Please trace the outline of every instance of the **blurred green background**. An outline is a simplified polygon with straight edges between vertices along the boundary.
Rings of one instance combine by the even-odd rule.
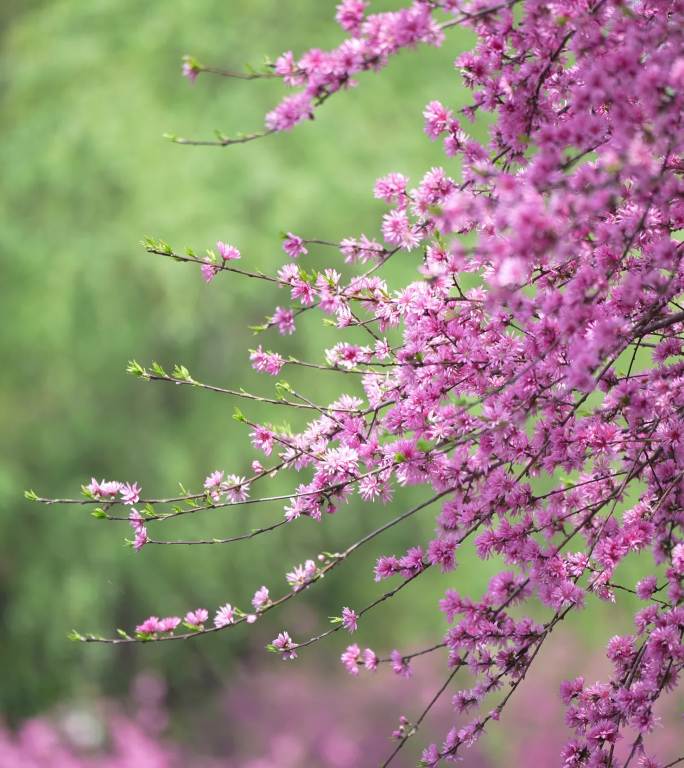
[[[199,380],[271,395],[274,381],[249,370],[247,349],[257,343],[247,326],[259,322],[287,297],[264,284],[221,277],[206,287],[196,268],[145,254],[138,242],[147,234],[200,251],[221,239],[238,245],[248,266],[270,271],[286,261],[278,239],[280,230],[329,239],[377,233],[383,205],[371,197],[374,179],[393,170],[416,178],[445,158],[422,133],[422,107],[435,97],[457,106],[467,99],[451,61],[470,43],[469,34],[452,30],[445,48],[405,53],[380,76],[364,75],[360,87],[331,99],[313,121],[287,134],[228,149],[179,147],[161,139],[164,132],[206,139],[217,128],[229,133],[258,129],[283,92],[278,82],[246,83],[202,75],[193,87],[180,77],[181,56],[189,52],[205,63],[234,67],[291,49],[332,46],[341,40],[332,0],[267,1],[167,0],[5,0],[0,10],[0,154],[1,354],[0,395],[0,622],[2,626],[0,710],[13,721],[44,710],[62,699],[125,691],[132,676],[141,669],[159,669],[187,709],[228,678],[235,659],[261,655],[261,663],[273,664],[262,648],[283,626],[316,633],[344,605],[361,606],[381,591],[369,574],[376,554],[395,551],[431,534],[434,510],[383,537],[349,565],[273,619],[193,643],[115,649],[68,643],[69,629],[108,633],[116,626],[130,627],[151,613],[166,615],[230,601],[246,608],[254,589],[265,582],[276,595],[285,590],[284,571],[322,550],[341,548],[424,495],[413,491],[400,495],[389,509],[353,504],[320,525],[306,520],[266,537],[228,547],[187,548],[149,547],[138,555],[122,545],[129,528],[92,519],[85,508],[43,507],[22,500],[26,487],[46,496],[75,496],[90,476],[139,481],[148,495],[174,494],[178,480],[195,489],[213,468],[246,475],[253,454],[245,429],[231,419],[234,401],[209,393],[140,382],[125,374],[126,361],[184,363]],[[365,623],[360,642],[385,650],[400,640],[406,649],[430,642],[441,626],[435,603],[447,582],[428,576],[417,601],[406,594]],[[165,524],[165,536],[227,536],[279,519],[283,505],[201,514],[187,523]],[[261,342],[317,362],[334,337],[312,316],[292,339],[262,338]],[[464,555],[454,580],[462,590],[478,592],[495,567]],[[287,375],[320,403],[341,391],[337,375],[304,376]],[[391,268],[405,282],[415,274],[416,256],[407,256]],[[280,419],[282,412],[240,404],[254,420]],[[312,250],[307,263],[338,266],[338,254]],[[333,665],[345,638],[337,635],[323,651]],[[390,2],[374,2],[374,10],[392,7]]]

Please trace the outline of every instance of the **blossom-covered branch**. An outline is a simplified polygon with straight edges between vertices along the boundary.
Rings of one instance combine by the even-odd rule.
[[[339,241],[283,235],[284,264],[272,274],[236,265],[241,251],[221,241],[203,255],[178,253],[161,240],[145,240],[149,252],[197,266],[204,280],[258,279],[281,300],[257,331],[289,335],[318,316],[340,336],[317,360],[298,360],[260,346],[248,354],[255,372],[278,377],[285,366],[345,373],[350,392],[327,405],[279,380],[274,398],[197,382],[185,368],[132,367],[142,379],[185,385],[289,409],[305,421],[294,428],[260,423],[238,412],[255,453],[249,478],[215,469],[199,491],[145,502],[136,483],[90,482],[83,500],[32,498],[45,503],[96,503],[93,516],[130,522],[136,551],[152,544],[226,543],[255,538],[307,516],[319,522],[354,499],[389,504],[406,485],[425,488],[427,500],[382,524],[339,553],[321,553],[285,574],[291,591],[274,600],[265,584],[255,592],[250,613],[225,603],[208,629],[208,610],[149,620],[116,638],[76,634],[78,639],[116,643],[185,639],[256,621],[261,614],[290,600],[381,534],[438,501],[434,535],[397,554],[377,554],[374,579],[402,579],[357,611],[346,605],[331,627],[299,643],[283,630],[269,647],[286,658],[342,629],[362,633],[364,616],[397,595],[415,594],[427,569],[443,573],[446,633],[412,655],[395,648],[386,658],[354,642],[342,654],[342,663],[353,676],[387,661],[397,675],[409,677],[412,658],[445,647],[449,677],[415,723],[400,720],[394,757],[451,685],[457,669],[467,668],[475,682],[451,698],[458,717],[478,709],[473,719],[424,751],[421,764],[435,767],[474,743],[507,706],[552,632],[568,614],[594,598],[610,604],[627,595],[642,601],[632,634],[606,639],[611,679],[589,685],[581,677],[562,686],[568,726],[574,733],[560,759],[565,768],[627,768],[637,760],[646,768],[662,766],[651,753],[656,701],[678,684],[684,665],[684,361],[684,246],[684,6],[680,0],[485,3],[465,0],[416,0],[397,12],[368,14],[365,0],[343,0],[335,18],[350,37],[331,52],[315,48],[297,58],[289,51],[240,79],[278,78],[295,91],[267,115],[264,132],[215,141],[223,146],[294,128],[362,71],[381,69],[399,50],[446,43],[445,29],[463,23],[478,37],[472,50],[458,53],[457,68],[473,94],[470,103],[449,106],[432,99],[423,111],[427,138],[442,141],[448,167],[432,167],[415,185],[399,171],[378,178],[372,194],[388,206],[375,234],[353,234]],[[203,510],[282,500],[284,518],[243,533],[218,539],[151,539],[146,526]],[[479,600],[465,597],[451,588],[458,553],[470,538],[480,559],[497,557],[502,565]],[[416,272],[406,285],[389,285],[383,267],[400,253]],[[277,476],[297,478],[290,493],[254,495],[253,490]],[[623,562],[637,557],[642,577],[634,584],[616,574]],[[472,139],[467,124],[488,114],[489,141]],[[318,269],[311,245],[321,245],[336,264]],[[541,603],[551,618],[539,625],[523,609]],[[185,73],[191,80],[210,69],[186,58]],[[508,692],[488,710],[488,698],[505,684]],[[128,516],[110,514],[115,503],[132,508]],[[362,344],[348,341],[351,328],[364,339]]]

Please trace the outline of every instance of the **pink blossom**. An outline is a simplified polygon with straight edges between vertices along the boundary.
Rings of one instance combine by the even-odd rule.
[[[139,511],[132,508],[128,516],[129,522],[132,528],[136,533],[144,528],[144,517]]]
[[[296,648],[294,643],[287,632],[284,631],[279,633],[277,637],[272,642],[273,647],[278,651],[281,652],[281,656],[283,660],[292,660],[297,658]]]
[[[181,619],[178,617],[168,617],[160,619],[159,624],[159,631],[164,632],[173,632],[177,626],[181,623]]]
[[[405,202],[408,179],[401,174],[393,173],[377,180],[374,189],[374,197],[381,199],[388,203],[402,204]]]
[[[122,484],[116,481],[109,481],[103,480],[99,482],[93,477],[90,482],[86,487],[89,492],[94,496],[100,498],[110,498],[115,496],[122,489]]]
[[[161,626],[159,618],[154,616],[150,616],[150,617],[140,624],[136,626],[136,632],[140,633],[149,634],[164,631]]]
[[[221,500],[224,489],[224,471],[216,470],[208,475],[205,479],[204,484],[204,488],[209,494],[212,500],[217,503]]]
[[[412,675],[412,671],[408,659],[404,658],[398,650],[393,650],[390,655],[392,668],[396,675],[406,678],[410,678]]]
[[[274,440],[274,435],[272,431],[265,427],[257,426],[250,434],[252,445],[257,449],[262,451],[266,456],[270,456],[273,448]]]
[[[275,311],[269,322],[278,326],[278,332],[282,335],[292,335],[295,331],[294,313],[292,310],[279,307],[276,307]]]
[[[430,138],[434,140],[447,130],[452,121],[452,112],[444,107],[439,101],[432,101],[424,108],[423,116],[425,119],[425,131]]]
[[[265,586],[261,586],[255,593],[252,600],[252,604],[256,611],[260,611],[265,607],[271,602],[268,588]]]
[[[406,213],[402,210],[396,209],[387,214],[383,217],[382,232],[386,242],[399,246],[409,251],[416,247],[419,243],[421,239],[417,231],[411,224]]]
[[[228,500],[233,503],[240,503],[245,501],[248,499],[250,490],[250,485],[246,480],[246,478],[232,474],[227,476],[224,484],[223,485]]]
[[[188,79],[191,84],[194,83],[201,70],[198,64],[190,56],[184,56],[182,64],[182,75]]]
[[[301,589],[314,579],[317,573],[317,568],[315,562],[310,559],[303,564],[298,565],[291,571],[286,574],[286,579],[295,592]]]
[[[141,488],[137,483],[131,484],[124,482],[119,490],[123,502],[128,505],[137,504],[140,497]]]
[[[344,0],[336,7],[336,19],[338,23],[344,30],[353,34],[358,34],[361,28],[364,12],[368,4],[367,0]]]
[[[202,627],[207,620],[209,615],[207,610],[203,608],[199,608],[192,611],[190,611],[185,615],[184,620],[186,623],[197,627]]]
[[[363,663],[365,668],[369,671],[374,671],[378,669],[379,659],[376,653],[370,648],[366,648],[363,653]]]
[[[313,119],[313,106],[310,97],[304,92],[285,97],[277,107],[266,115],[266,128],[273,131],[288,131],[295,125],[305,119]]]
[[[217,628],[221,628],[234,623],[235,619],[235,609],[230,604],[226,603],[217,610],[214,619],[214,626]]]
[[[134,538],[133,547],[135,551],[140,551],[149,541],[148,533],[144,526],[138,526],[135,530],[135,534]]]
[[[348,672],[352,675],[356,676],[359,672],[359,663],[361,656],[361,650],[357,644],[348,646],[341,656],[342,663]]]
[[[656,590],[657,584],[657,580],[655,576],[648,576],[638,582],[636,586],[636,591],[639,598],[643,600],[648,600]]]
[[[204,280],[208,283],[212,281],[220,271],[220,267],[213,262],[206,259],[202,264],[200,268],[201,273]]]
[[[305,81],[303,75],[299,69],[291,51],[287,51],[278,57],[274,64],[274,72],[277,76],[282,77],[285,83],[290,86],[296,86],[301,84]]]
[[[342,623],[345,629],[350,633],[356,632],[357,628],[358,614],[352,609],[345,607],[342,611]]]
[[[223,260],[226,261],[236,260],[241,258],[240,252],[237,248],[222,241],[217,241],[216,246],[219,253]]]
[[[261,345],[257,349],[252,351],[250,355],[250,359],[252,363],[252,367],[259,372],[264,372],[274,376],[278,375],[286,361],[277,353],[263,351]]]
[[[306,255],[308,251],[302,238],[289,232],[285,238],[284,238],[282,246],[284,251],[288,256],[290,258],[297,258],[302,255]]]

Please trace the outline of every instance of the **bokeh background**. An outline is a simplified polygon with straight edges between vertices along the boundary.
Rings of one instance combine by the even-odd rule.
[[[439,665],[423,661],[413,682],[397,681],[384,671],[368,683],[343,676],[336,661],[347,639],[339,634],[287,666],[263,648],[281,628],[316,634],[343,605],[362,606],[381,590],[370,578],[374,558],[430,536],[430,511],[394,530],[282,612],[249,627],[187,643],[115,648],[69,643],[70,629],[107,633],[115,626],[131,627],[149,614],[168,615],[228,601],[244,606],[261,583],[281,594],[287,569],[322,550],[337,550],[420,498],[416,491],[398,496],[390,510],[354,503],[320,525],[308,520],[238,546],[197,548],[149,547],[137,555],[122,544],[128,527],[93,519],[85,508],[43,507],[23,501],[24,488],[49,496],[75,496],[91,476],[139,481],[148,495],[173,494],[179,481],[194,489],[216,468],[245,475],[254,456],[244,428],[231,419],[234,402],[210,393],[137,381],[124,373],[127,361],[182,363],[201,381],[272,395],[273,384],[249,370],[247,349],[257,343],[249,329],[286,298],[259,282],[220,278],[205,287],[197,269],[145,254],[139,243],[146,234],[201,251],[220,239],[236,244],[251,267],[271,271],[284,262],[279,235],[282,230],[333,240],[365,233],[376,237],[383,206],[371,197],[374,179],[394,169],[415,178],[445,159],[422,133],[421,108],[434,97],[458,106],[468,99],[451,62],[472,41],[468,33],[452,31],[444,48],[406,53],[380,76],[365,75],[360,87],[330,100],[313,121],[288,134],[228,149],[180,147],[161,139],[165,131],[197,138],[256,129],[283,92],[277,82],[246,83],[202,75],[193,87],[180,77],[181,55],[191,52],[203,62],[237,68],[283,52],[338,44],[333,0],[163,0],[5,0],[0,5],[0,314],[0,424],[0,768],[31,764],[75,766],[373,766],[391,747],[389,736],[399,714],[415,715],[441,683]],[[512,712],[464,765],[507,766],[530,754],[533,733],[540,764],[553,764],[564,736],[557,686],[593,652],[597,678],[604,669],[599,648],[608,636],[629,627],[629,606],[594,605],[562,629]],[[447,580],[430,576],[364,622],[359,641],[384,653],[396,646],[409,650],[429,644],[444,629],[435,605]],[[164,532],[174,536],[227,536],[279,519],[281,505],[205,514]],[[312,316],[290,340],[264,339],[304,359],[319,361],[334,337]],[[452,579],[457,588],[477,595],[497,566],[464,553]],[[336,374],[303,377],[288,371],[288,378],[322,403],[343,390]],[[448,695],[431,724],[396,763],[412,766],[418,746],[451,723]],[[407,256],[392,266],[392,277],[405,282],[415,276],[416,258]],[[310,264],[338,266],[338,255],[312,250]],[[281,419],[280,413],[240,404],[254,420]],[[396,3],[376,1],[373,9],[396,8]]]

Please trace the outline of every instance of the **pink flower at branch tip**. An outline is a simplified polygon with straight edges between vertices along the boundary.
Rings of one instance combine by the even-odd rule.
[[[183,57],[182,66],[182,75],[192,84],[194,83],[201,71],[201,69],[192,57],[187,55]]]
[[[298,258],[299,256],[309,254],[302,238],[290,232],[288,232],[286,237],[283,240],[282,248],[289,258]]]

